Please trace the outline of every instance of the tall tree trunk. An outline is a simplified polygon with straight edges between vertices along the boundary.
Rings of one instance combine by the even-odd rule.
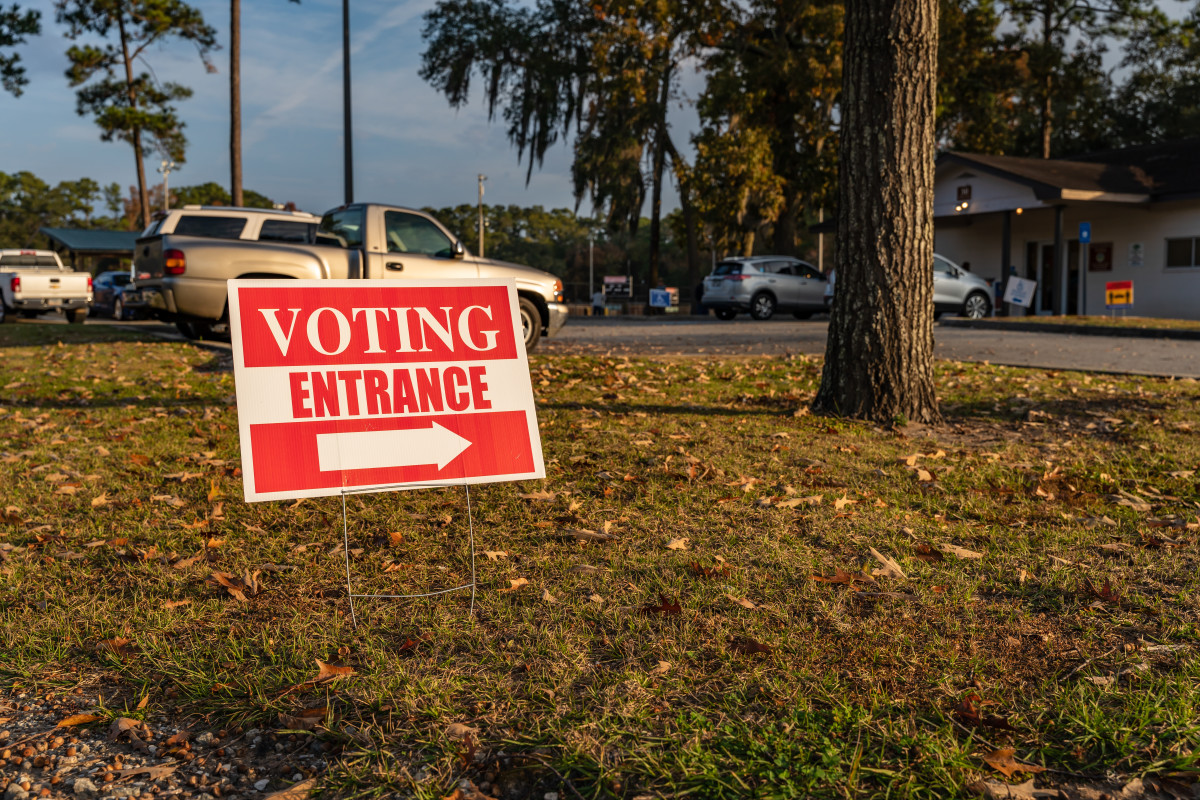
[[[691,195],[691,189],[687,166],[669,137],[666,142],[673,169],[678,182],[681,208],[685,232],[687,264],[687,289],[690,293],[700,281],[698,221]]]
[[[151,218],[145,172],[143,147],[140,127],[134,127],[132,131],[132,144],[135,152],[136,172],[138,181],[139,199],[143,230],[149,227]],[[118,27],[126,78],[127,95],[130,109],[136,111],[138,107],[136,94],[134,90],[134,78],[132,70],[132,60],[129,52],[128,41],[123,16],[118,16]]]
[[[892,423],[900,419],[930,424],[940,420],[933,382],[932,281],[933,237],[934,120],[938,0],[850,0],[846,6],[839,186],[837,280],[822,381],[813,405],[815,411]]]
[[[1047,60],[1046,67],[1046,73],[1043,79],[1043,106],[1041,112],[1042,159],[1049,159],[1051,155],[1051,138],[1053,119],[1053,70],[1049,62],[1052,43],[1052,26],[1051,7],[1048,1],[1043,9],[1043,40],[1044,56]]]
[[[784,207],[774,224],[773,247],[774,252],[781,255],[791,255],[795,252],[796,244],[796,224],[801,208],[801,199],[793,193],[792,181],[788,181],[788,186],[785,190],[788,196]]]
[[[230,137],[231,193],[231,202],[234,207],[244,206],[242,168],[240,77],[240,0],[231,0],[230,63],[230,118],[231,124]]]

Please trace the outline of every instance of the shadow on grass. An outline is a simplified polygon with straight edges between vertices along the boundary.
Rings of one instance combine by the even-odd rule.
[[[120,342],[143,343],[162,343],[164,339],[148,330],[135,330],[114,325],[75,325],[25,324],[17,323],[0,326],[0,348],[27,347],[62,344],[70,345]]]

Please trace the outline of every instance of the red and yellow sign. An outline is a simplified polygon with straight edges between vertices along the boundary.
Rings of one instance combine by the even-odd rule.
[[[1133,281],[1114,281],[1105,283],[1106,293],[1106,308],[1110,309],[1131,307],[1134,302]]]

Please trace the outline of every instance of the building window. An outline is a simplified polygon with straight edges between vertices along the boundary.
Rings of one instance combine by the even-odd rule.
[[[1166,268],[1185,268],[1200,267],[1200,237],[1188,237],[1189,238],[1166,239],[1166,246],[1167,255],[1166,262]]]

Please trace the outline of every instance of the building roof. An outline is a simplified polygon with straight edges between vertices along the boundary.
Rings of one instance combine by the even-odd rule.
[[[78,253],[104,253],[132,255],[139,232],[90,229],[81,229],[42,227],[40,231],[58,245],[70,251]]]
[[[1066,159],[1043,159],[948,152],[939,156],[938,163],[956,163],[1029,186],[1040,200],[1090,200],[1120,202],[1159,202],[1200,196],[1200,137],[1190,139],[1079,155]]]

